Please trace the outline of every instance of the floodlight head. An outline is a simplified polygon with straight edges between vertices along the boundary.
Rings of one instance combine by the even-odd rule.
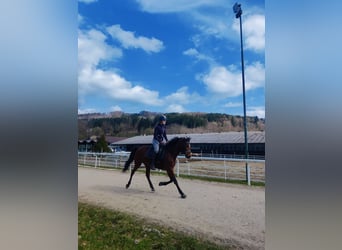
[[[236,18],[239,18],[240,17],[242,13],[241,4],[235,3],[233,7],[233,10],[236,15],[235,14]]]

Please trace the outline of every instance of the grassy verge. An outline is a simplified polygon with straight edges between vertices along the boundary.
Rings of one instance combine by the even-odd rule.
[[[225,180],[221,178],[208,177],[196,176],[192,176],[180,174],[180,177],[187,179],[193,179],[205,181],[214,182],[226,183],[239,184],[247,185],[247,181],[241,180],[237,180],[229,179]],[[261,182],[259,182],[251,181],[251,186],[265,186],[265,183]]]
[[[229,248],[216,245],[210,242],[191,237],[164,227],[150,223],[148,223],[144,220],[121,212],[114,211],[99,207],[83,203],[78,203],[78,249],[82,250],[111,249],[166,249],[170,250],[175,249],[194,249],[198,250],[205,249],[229,249]]]

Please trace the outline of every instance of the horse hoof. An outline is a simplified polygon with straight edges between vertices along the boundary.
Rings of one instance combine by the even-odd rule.
[[[155,192],[155,190],[153,189],[151,189],[151,192]]]
[[[187,197],[185,196],[187,195],[183,194],[182,193],[181,198],[185,199]]]
[[[126,189],[130,188],[129,187],[128,183],[127,185],[126,183]]]
[[[164,184],[161,182],[159,182],[159,186],[162,186]]]

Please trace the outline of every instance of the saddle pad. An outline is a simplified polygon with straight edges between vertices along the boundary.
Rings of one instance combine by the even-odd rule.
[[[159,151],[156,157],[156,160],[160,160],[163,159],[163,158],[165,154],[165,147],[164,145],[160,145]],[[146,157],[150,159],[153,157],[154,150],[152,144],[147,151],[146,153]]]

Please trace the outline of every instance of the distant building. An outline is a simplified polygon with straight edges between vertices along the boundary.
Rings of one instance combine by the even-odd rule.
[[[95,137],[93,137],[87,140],[79,140],[78,143],[78,151],[81,152],[92,152],[94,151],[94,147],[97,142],[97,138]],[[105,138],[108,145],[112,150],[115,145],[113,144],[121,140],[126,139],[126,137],[120,137],[106,136]]]
[[[81,152],[93,152],[94,150],[94,146],[97,142],[97,140],[95,139],[90,139],[86,140],[78,140],[78,151]]]
[[[169,134],[168,136],[169,140],[175,137],[191,137],[191,148],[193,153],[212,154],[217,154],[244,155],[245,153],[244,132],[223,132],[221,133],[209,133],[187,134]],[[248,131],[248,147],[249,155],[265,156],[265,131]],[[137,136],[118,141],[111,144],[112,145],[121,147],[130,152],[134,147],[144,145],[151,145],[152,139],[152,134],[147,136]]]

